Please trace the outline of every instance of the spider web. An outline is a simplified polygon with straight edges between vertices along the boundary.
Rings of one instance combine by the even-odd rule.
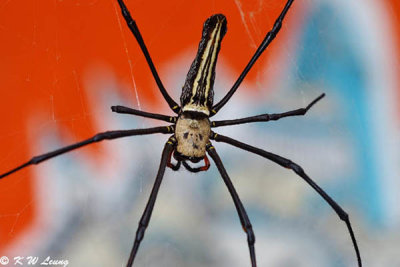
[[[400,30],[393,27],[399,19],[399,6],[393,1],[350,3],[343,0],[327,1],[295,1],[277,38],[259,60],[235,95],[217,116],[216,120],[287,111],[305,106],[323,91],[328,95],[303,118],[288,118],[281,121],[221,128],[215,131],[289,158],[296,162],[350,214],[365,262],[372,266],[397,266],[400,260],[395,250],[400,241],[393,233],[400,230],[400,215],[396,208],[400,187],[395,175],[398,171],[398,120],[397,89],[398,55],[396,49]],[[30,1],[23,5],[17,1],[9,0],[0,3],[1,59],[1,111],[4,116],[0,134],[1,151],[0,170],[4,171],[36,155],[73,143],[105,130],[142,128],[165,124],[157,121],[111,113],[110,105],[123,105],[146,111],[172,115],[157,88],[138,45],[127,28],[116,2],[111,0],[85,1]],[[35,256],[69,260],[71,266],[112,266],[125,264],[132,244],[137,224],[146,203],[158,167],[161,150],[167,138],[164,134],[123,139],[95,144],[17,173],[0,182],[0,257]],[[215,144],[252,221],[257,239],[256,248],[259,266],[352,266],[355,262],[354,252],[344,225],[318,195],[294,174],[262,159],[223,144]],[[151,221],[137,258],[139,266],[206,266],[248,266],[249,260],[245,235],[241,230],[233,203],[216,170],[213,166],[208,172],[194,175],[182,170],[178,172],[167,171]],[[137,22],[163,83],[172,97],[178,102],[185,76],[196,51],[203,21],[213,13],[224,13],[228,20],[228,31],[220,51],[215,88],[215,102],[221,99],[236,79],[284,5],[285,1],[165,1],[125,1]]]

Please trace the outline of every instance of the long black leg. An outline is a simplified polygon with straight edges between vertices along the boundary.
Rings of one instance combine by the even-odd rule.
[[[208,153],[214,161],[228,189],[231,195],[238,213],[240,220],[242,226],[247,235],[247,240],[250,253],[250,256],[252,267],[257,267],[256,261],[255,248],[254,249],[255,240],[255,236],[253,231],[252,226],[245,209],[231,181],[225,169],[221,160],[214,147],[213,147],[210,142],[207,146],[207,151]]]
[[[272,153],[249,145],[223,135],[212,133],[210,138],[218,142],[224,142],[247,151],[254,153],[270,160],[278,164],[283,167],[293,170],[293,171],[307,182],[334,210],[337,214],[341,220],[345,222],[352,240],[354,248],[356,253],[358,264],[361,267],[362,265],[361,258],[359,250],[356,239],[351,226],[348,214],[344,210],[322,189],[308,176],[300,166],[290,160],[280,156]]]
[[[128,114],[140,116],[150,118],[164,121],[172,123],[175,123],[177,119],[177,117],[173,116],[168,116],[160,114],[151,113],[138,110],[123,106],[118,105],[116,106],[111,106],[111,110],[114,112],[122,114]]]
[[[126,6],[122,0],[118,0],[118,3],[121,9],[122,14],[129,28],[135,37],[144,55],[149,66],[153,76],[164,98],[167,102],[170,107],[174,112],[178,114],[180,110],[180,108],[176,102],[170,97],[165,88],[160,78],[152,60],[143,39],[135,21],[132,18]]]
[[[139,223],[134,242],[130,255],[127,265],[127,267],[132,267],[137,252],[141,242],[144,236],[146,228],[148,227],[157,196],[164,174],[167,165],[169,154],[173,151],[176,141],[175,137],[171,137],[165,145],[163,150],[160,164],[159,168],[149,199]]]
[[[217,127],[224,126],[235,125],[254,122],[264,122],[274,120],[278,120],[285,117],[296,116],[305,115],[310,108],[317,102],[322,98],[326,95],[325,94],[321,94],[321,95],[310,103],[307,107],[294,110],[282,113],[272,114],[265,114],[249,117],[238,119],[231,120],[215,121],[211,122],[211,127]]]
[[[110,131],[99,133],[94,136],[90,138],[74,144],[64,147],[48,153],[33,157],[32,159],[25,163],[5,173],[0,175],[0,179],[5,177],[21,169],[34,164],[38,164],[48,159],[55,157],[59,155],[81,147],[97,142],[104,140],[109,140],[123,137],[139,135],[144,135],[158,133],[162,133],[166,134],[175,132],[173,126],[164,126],[162,127],[158,127],[142,129],[124,130],[114,131]]]
[[[268,46],[274,39],[278,33],[281,28],[283,19],[288,11],[294,0],[288,0],[284,8],[279,16],[275,22],[273,27],[271,31],[269,31],[262,42],[249,62],[233,86],[224,97],[223,99],[219,101],[216,105],[214,105],[211,111],[212,112],[210,116],[214,115],[226,104],[233,95],[245,77],[259,57]]]

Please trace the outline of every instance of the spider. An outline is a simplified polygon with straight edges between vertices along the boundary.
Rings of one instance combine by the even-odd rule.
[[[326,95],[322,94],[314,100],[306,107],[282,113],[272,114],[265,114],[237,119],[217,121],[210,121],[209,118],[215,115],[232,97],[245,77],[259,57],[277,35],[284,19],[294,0],[288,0],[272,28],[267,34],[255,53],[230,90],[217,104],[213,104],[214,93],[213,89],[216,64],[222,40],[227,30],[227,22],[225,16],[221,14],[212,15],[205,21],[197,54],[189,70],[183,87],[179,105],[169,96],[158,74],[136,23],[132,18],[123,0],[117,0],[126,23],[136,39],[145,57],[157,85],[161,93],[171,109],[178,116],[169,116],[146,112],[122,106],[111,106],[112,112],[135,115],[169,122],[169,126],[140,129],[120,130],[103,132],[83,141],[34,157],[27,162],[1,175],[0,179],[30,165],[36,164],[78,148],[97,142],[130,136],[160,133],[167,134],[172,134],[164,146],[158,171],[149,199],[138,225],[134,241],[127,264],[128,267],[133,265],[139,247],[149,223],[166,167],[176,171],[180,168],[181,164],[190,172],[197,172],[209,170],[210,162],[206,154],[212,158],[222,178],[230,193],[239,216],[240,222],[247,236],[251,266],[256,267],[255,237],[250,220],[217,152],[210,140],[226,143],[268,159],[283,167],[290,169],[307,182],[333,209],[346,225],[352,241],[356,254],[358,266],[362,266],[361,258],[356,239],[351,226],[348,214],[322,189],[309,177],[299,165],[286,158],[222,135],[213,132],[211,128],[255,122],[264,122],[272,120],[278,120],[285,117],[305,115],[312,106]],[[193,167],[188,162],[197,163],[203,160],[205,165],[201,167]],[[172,156],[176,161],[176,165],[171,162]]]

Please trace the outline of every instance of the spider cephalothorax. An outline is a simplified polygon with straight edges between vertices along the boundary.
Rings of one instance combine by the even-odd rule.
[[[255,245],[255,235],[245,209],[227,173],[223,164],[210,140],[226,143],[263,157],[284,167],[292,170],[312,187],[333,209],[346,224],[355,250],[359,266],[361,266],[361,259],[357,243],[350,222],[348,214],[322,189],[308,176],[300,166],[290,160],[275,154],[228,137],[215,133],[210,129],[215,127],[273,120],[277,120],[286,117],[304,115],[317,102],[325,95],[323,93],[306,107],[278,114],[265,114],[237,119],[218,121],[210,121],[209,118],[216,114],[230,99],[237,89],[258,58],[276,36],[281,28],[283,20],[294,0],[288,0],[284,8],[274,24],[272,30],[268,32],[259,47],[230,90],[217,104],[213,105],[215,68],[222,40],[226,32],[226,17],[221,14],[212,15],[204,24],[203,32],[198,51],[188,73],[182,92],[180,106],[170,97],[163,85],[144,42],[136,23],[132,18],[127,8],[122,0],[118,0],[124,19],[139,44],[161,93],[170,107],[178,116],[169,116],[146,112],[122,106],[111,106],[112,111],[119,113],[131,114],[156,119],[171,123],[173,125],[141,129],[122,130],[103,132],[85,140],[33,158],[29,161],[1,175],[0,179],[32,164],[38,164],[46,160],[70,151],[96,142],[130,136],[160,133],[171,135],[165,145],[162,154],[159,169],[149,199],[139,223],[127,265],[128,267],[132,266],[150,220],[160,186],[167,166],[174,170],[178,170],[181,164],[191,172],[206,171],[210,165],[207,154],[213,159],[228,190],[231,195],[238,213],[242,227],[246,233],[252,267],[256,267]],[[205,165],[202,167],[191,167],[186,161],[188,160],[195,163],[204,159]],[[175,166],[171,162],[172,154],[177,162]]]
[[[174,156],[178,160],[183,160],[187,159],[193,162],[198,162],[206,156],[206,146],[209,141],[209,137],[211,132],[210,123],[208,117],[199,117],[193,116],[193,113],[185,112],[178,117],[175,128],[175,136],[177,140],[177,144]]]

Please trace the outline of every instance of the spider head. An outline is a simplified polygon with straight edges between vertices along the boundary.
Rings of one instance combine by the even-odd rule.
[[[183,112],[179,117],[176,124],[175,131],[175,136],[177,140],[177,146],[175,151],[174,156],[177,160],[189,160],[195,163],[198,162],[204,158],[206,151],[206,145],[209,141],[209,136],[211,131],[210,127],[210,123],[208,117],[201,113],[195,112]]]

